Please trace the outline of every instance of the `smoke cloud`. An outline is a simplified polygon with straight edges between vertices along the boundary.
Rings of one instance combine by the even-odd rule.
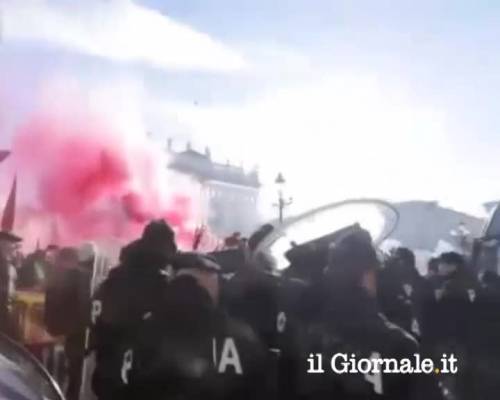
[[[45,92],[37,110],[24,118],[14,131],[11,166],[19,176],[19,185],[22,191],[22,203],[18,209],[17,229],[30,244],[39,240],[44,244],[56,241],[60,244],[75,244],[83,240],[109,241],[113,240],[121,243],[136,238],[146,223],[153,218],[165,218],[174,228],[181,247],[191,246],[194,231],[200,219],[192,185],[179,183],[181,179],[166,171],[167,157],[147,138],[145,130],[140,131],[142,124],[130,120],[125,111],[122,118],[92,102],[87,94],[63,84],[66,92],[53,96],[49,102]]]

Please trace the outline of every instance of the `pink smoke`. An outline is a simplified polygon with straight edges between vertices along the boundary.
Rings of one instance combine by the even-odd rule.
[[[114,126],[101,116],[89,111],[63,112],[59,108],[57,112],[45,111],[34,114],[17,129],[12,148],[12,156],[19,174],[19,186],[29,186],[30,190],[26,193],[25,204],[30,208],[20,218],[25,228],[22,233],[26,236],[34,235],[27,226],[35,218],[57,222],[62,242],[73,244],[83,240],[95,240],[115,238],[123,242],[136,238],[146,222],[153,218],[165,218],[173,227],[177,234],[178,243],[183,247],[191,245],[195,215],[195,206],[189,193],[179,193],[173,188],[164,187],[168,184],[165,164],[156,160],[158,155],[149,148],[146,140],[129,142]]]

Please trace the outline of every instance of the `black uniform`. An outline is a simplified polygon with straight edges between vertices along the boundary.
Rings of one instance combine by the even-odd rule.
[[[472,306],[473,314],[472,319],[468,322],[472,329],[469,331],[470,337],[469,367],[471,372],[468,376],[470,383],[469,393],[471,398],[489,400],[500,399],[500,339],[500,278],[494,272],[485,272],[481,280],[481,284],[477,291],[477,298]]]
[[[381,369],[376,373],[364,374],[359,372],[351,374],[337,373],[332,370],[330,363],[332,356],[344,354],[348,357],[354,355],[356,359],[412,359],[420,350],[416,339],[401,328],[388,321],[380,312],[373,288],[363,287],[366,278],[374,275],[378,265],[377,256],[367,232],[360,230],[343,239],[332,248],[329,265],[325,272],[323,293],[325,298],[318,320],[308,327],[308,347],[303,356],[303,366],[301,398],[314,399],[354,399],[358,400],[379,399],[441,399],[441,394],[436,380],[431,375],[387,374]],[[307,373],[309,355],[320,353],[323,357],[324,374]]]
[[[441,378],[443,385],[459,399],[470,399],[474,389],[474,333],[477,329],[475,325],[476,303],[479,293],[477,281],[467,270],[464,265],[457,265],[457,269],[453,272],[441,276],[440,283],[434,290],[436,303],[431,316],[435,324],[434,331],[434,351],[436,358],[446,354],[453,354],[458,360],[458,367],[459,371],[457,375]],[[451,253],[444,253],[441,257],[446,264],[459,260],[461,256]]]
[[[125,399],[127,394],[126,387],[127,381],[122,372],[123,365],[128,363],[126,351],[136,339],[144,318],[159,305],[167,287],[167,278],[163,271],[166,261],[165,255],[153,251],[143,240],[138,240],[123,249],[121,256],[121,264],[110,272],[108,277],[97,291],[92,302],[92,336],[91,345],[96,354],[96,367],[92,380],[92,389],[99,399]]]
[[[232,399],[264,399],[266,395],[265,349],[251,328],[246,324],[232,319],[214,307],[211,299],[206,291],[190,276],[182,276],[173,280],[160,307],[150,318],[145,321],[141,336],[132,349],[133,355],[133,365],[130,372],[129,392],[137,399]]]
[[[323,272],[328,262],[328,248],[330,244],[351,233],[360,229],[358,225],[353,225],[305,243],[293,247],[285,254],[290,263],[289,268],[279,277],[266,273],[262,268],[248,266],[238,271],[236,275],[226,286],[226,301],[230,314],[243,319],[254,328],[268,348],[268,359],[267,366],[270,390],[274,398],[290,400],[300,398],[305,362],[302,356],[307,350],[310,335],[308,329],[322,319],[322,310],[329,288],[325,287]]]
[[[226,283],[224,294],[224,305],[231,317],[245,322],[255,331],[259,339],[266,348],[266,370],[268,394],[273,399],[280,398],[290,400],[297,394],[297,374],[301,366],[298,355],[301,351],[303,343],[302,336],[305,327],[318,310],[319,292],[313,289],[311,283],[290,275],[280,277],[274,276],[262,270],[246,267],[237,273],[233,279]]]
[[[430,342],[433,335],[433,324],[429,316],[428,311],[433,309],[435,301],[431,283],[421,276],[415,267],[415,259],[413,254],[410,250],[403,248],[398,248],[385,264],[385,268],[379,273],[378,298],[382,311],[389,320],[407,331],[417,338],[422,340],[425,344],[430,346]]]
[[[308,385],[303,389],[309,399],[325,399],[329,398],[350,399],[412,399],[418,387],[410,375],[393,375],[380,373],[374,375],[360,374],[335,374],[330,367],[330,358],[339,353],[345,354],[349,357],[352,353],[358,358],[393,358],[399,360],[412,357],[418,351],[418,345],[414,338],[379,314],[375,304],[362,290],[353,291],[351,289],[348,293],[339,291],[330,297],[329,304],[324,313],[323,322],[311,330],[311,354],[321,353],[324,359],[324,374],[316,375],[307,375],[305,379]],[[308,367],[304,360],[304,370]]]

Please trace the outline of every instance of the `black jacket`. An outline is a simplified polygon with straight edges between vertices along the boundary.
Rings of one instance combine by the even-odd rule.
[[[395,400],[412,399],[440,399],[441,395],[436,380],[430,375],[379,374],[367,376],[361,373],[353,374],[335,374],[330,367],[331,356],[340,353],[355,354],[357,358],[389,358],[399,360],[406,358],[412,359],[419,351],[419,344],[410,334],[390,322],[380,313],[375,300],[369,297],[362,289],[356,288],[347,289],[333,286],[323,309],[322,320],[309,328],[309,348],[304,356],[304,369],[307,369],[306,358],[311,354],[321,353],[325,360],[325,374],[304,374],[304,384],[302,388],[305,399],[321,399],[334,398],[350,400],[387,399]]]
[[[229,318],[225,314],[213,307],[207,292],[190,277],[179,277],[171,283],[162,303],[162,307],[145,322],[139,339],[134,347],[134,364],[131,374],[130,392],[139,399],[221,399],[265,399],[265,389],[264,348],[251,328],[247,325]]]
[[[123,393],[125,386],[121,373],[124,353],[133,343],[144,318],[159,305],[167,287],[167,279],[162,269],[164,260],[162,256],[153,253],[144,247],[141,241],[135,241],[123,249],[120,258],[121,264],[112,270],[107,278],[95,293],[90,314],[92,323],[91,348],[96,354],[96,367],[92,380],[92,386],[95,393],[100,399],[111,398],[125,398]]]
[[[264,271],[250,267],[245,267],[238,271],[233,278],[224,284],[223,289],[223,300],[224,306],[232,317],[244,321],[249,324],[259,337],[260,340],[269,348],[277,348],[276,317],[279,311],[279,282],[278,278]]]
[[[271,398],[291,400],[298,396],[298,383],[304,368],[304,362],[301,357],[307,344],[306,328],[314,321],[320,319],[321,308],[324,301],[324,289],[311,277],[304,264],[303,269],[299,271],[289,268],[282,277],[274,276],[264,271],[248,267],[240,270],[224,287],[224,304],[230,316],[243,321],[251,326],[267,349],[266,361],[267,391]]]
[[[479,292],[479,288],[476,280],[472,278],[464,271],[458,271],[443,279],[440,284],[434,289],[436,303],[434,311],[436,325],[435,330],[437,344],[443,346],[451,345],[466,348],[470,347],[472,336],[471,337],[472,329],[471,323],[474,319],[475,310],[475,305]]]
[[[58,336],[62,335],[67,336],[75,333],[84,331],[88,321],[88,310],[90,299],[89,290],[91,277],[89,272],[78,269],[63,270],[55,271],[48,283],[46,291],[45,305],[44,309],[45,315],[45,323],[49,332],[53,335]]]
[[[466,388],[470,394],[470,398],[489,400],[495,400],[500,398],[500,285],[497,277],[495,280],[483,283],[477,292],[477,297],[473,305],[473,315],[469,323],[470,327],[470,338],[469,373],[466,377],[470,384]]]
[[[405,268],[400,265],[390,265],[382,270],[379,275],[378,300],[382,311],[389,320],[412,334],[418,339],[428,343],[433,334],[433,324],[429,317],[429,310],[432,310],[435,302],[432,286],[426,279],[419,275],[417,269]]]

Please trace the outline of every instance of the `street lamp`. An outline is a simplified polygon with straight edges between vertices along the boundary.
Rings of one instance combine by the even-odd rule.
[[[292,204],[293,200],[291,197],[287,200],[285,200],[283,192],[284,187],[286,182],[284,178],[282,173],[279,173],[276,178],[275,181],[276,186],[277,184],[278,190],[278,202],[273,205],[278,208],[279,215],[279,219],[280,225],[283,221],[284,209],[290,205]]]

